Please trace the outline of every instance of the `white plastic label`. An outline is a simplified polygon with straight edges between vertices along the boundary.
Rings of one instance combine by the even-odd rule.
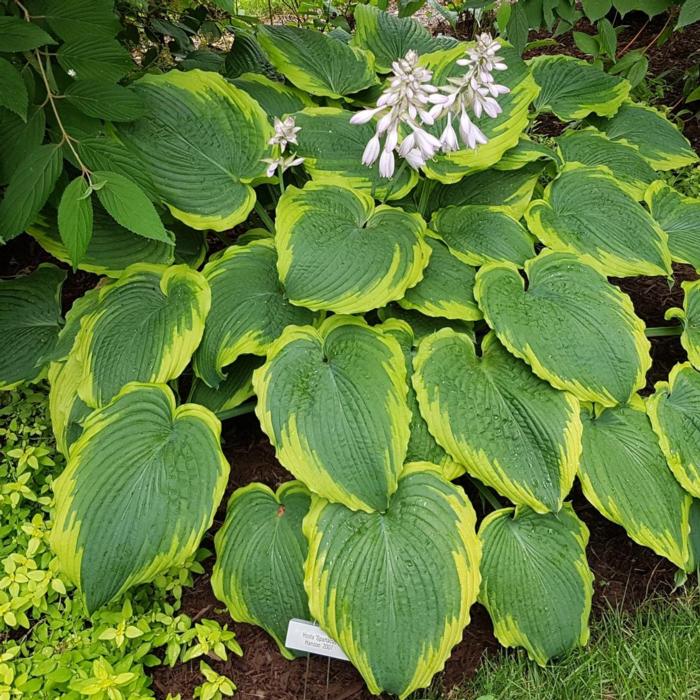
[[[289,623],[285,643],[288,648],[298,651],[307,652],[342,660],[349,660],[343,652],[337,643],[332,639],[317,625],[309,621],[298,619],[291,619]]]

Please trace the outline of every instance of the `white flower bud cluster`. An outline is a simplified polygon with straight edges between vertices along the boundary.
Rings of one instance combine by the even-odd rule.
[[[282,120],[275,116],[274,125],[274,135],[269,139],[268,144],[273,146],[277,152],[276,156],[272,158],[264,158],[261,160],[269,165],[266,172],[268,177],[272,177],[279,167],[283,173],[289,168],[301,164],[305,159],[297,156],[296,153],[291,153],[286,156],[283,156],[288,144],[297,144],[297,135],[301,128],[296,126],[294,118],[289,116]]]

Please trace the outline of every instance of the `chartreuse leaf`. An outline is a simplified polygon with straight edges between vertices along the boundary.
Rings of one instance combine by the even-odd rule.
[[[49,44],[57,44],[50,35],[35,24],[25,21],[18,17],[4,16],[0,18],[0,35],[2,38],[0,45],[0,52],[5,53],[21,52],[28,51]]]
[[[306,107],[312,107],[314,103],[307,93],[278,81],[273,80],[259,73],[245,73],[229,82],[247,93],[261,105],[271,121],[275,117],[279,117],[299,111]]]
[[[453,646],[460,640],[479,587],[480,546],[474,532],[475,514],[462,489],[445,480],[434,465],[419,462],[406,465],[394,494],[384,512],[353,512],[343,505],[329,503],[316,495],[302,528],[310,544],[304,580],[311,614],[328,634],[336,640],[363,677],[370,691],[376,695],[383,690],[405,699],[414,690],[428,685],[434,674],[441,670]]]
[[[425,421],[421,415],[416,394],[412,383],[413,363],[416,352],[415,348],[417,341],[412,328],[407,322],[397,319],[390,319],[383,324],[382,328],[384,332],[393,336],[399,343],[404,354],[406,366],[408,390],[407,397],[408,406],[411,412],[410,435],[405,462],[428,462],[440,466],[443,476],[447,479],[454,479],[465,473],[465,467],[448,455],[431,434]]]
[[[655,386],[655,393],[647,399],[646,407],[651,423],[667,462],[676,478],[686,491],[697,498],[700,498],[700,374],[688,362],[675,365],[671,371],[667,382],[658,382]]]
[[[143,162],[159,194],[174,216],[192,228],[226,230],[245,220],[255,203],[255,192],[249,183],[265,174],[266,166],[260,160],[269,153],[268,139],[272,136],[272,129],[265,113],[255,100],[217,74],[193,70],[144,75],[136,82],[134,88],[146,103],[146,114],[141,120],[122,127],[120,132],[128,147],[135,151]]]
[[[367,143],[374,136],[375,126],[372,122],[360,125],[348,123],[353,113],[347,110],[330,107],[314,107],[305,109],[295,115],[296,125],[301,128],[297,135],[298,143],[295,150],[299,156],[304,157],[303,167],[313,180],[321,182],[341,180],[346,186],[372,194],[378,199],[395,200],[406,196],[415,186],[419,180],[417,172],[407,167],[389,179],[379,176],[378,162],[369,167],[362,164],[362,155]]]
[[[105,211],[99,203],[95,201],[93,211],[93,230],[85,254],[77,265],[79,269],[111,277],[120,277],[130,265],[140,262],[156,264],[171,264],[174,260],[174,245],[136,235],[116,223]],[[46,209],[27,229],[28,233],[37,240],[46,251],[63,262],[71,263],[71,254],[59,236],[56,214]]]
[[[398,303],[405,308],[416,310],[428,316],[474,321],[482,317],[473,295],[473,291],[476,269],[465,262],[441,240],[429,232],[425,240],[431,250],[429,262],[423,273],[423,279],[415,286],[406,290],[404,298]]]
[[[680,341],[688,356],[689,361],[696,369],[700,369],[700,280],[686,281],[681,284],[684,294],[683,308],[671,308],[666,311],[665,316],[666,320],[679,319],[683,325],[683,330],[680,337]]]
[[[507,208],[500,206],[472,205],[449,206],[434,213],[430,223],[431,228],[459,259],[468,264],[476,266],[495,261],[510,261],[520,266],[535,255],[534,242],[527,230],[513,217]]]
[[[698,161],[698,157],[689,142],[681,133],[660,111],[645,105],[634,103],[624,103],[611,119],[590,119],[594,126],[605,133],[612,140],[623,141],[637,146],[641,155],[657,170],[670,170],[690,165]]]
[[[63,192],[57,212],[57,221],[59,233],[63,244],[68,252],[74,269],[85,255],[92,237],[93,221],[93,210],[89,185],[82,175],[70,182]]]
[[[651,215],[668,235],[668,244],[673,261],[691,264],[696,270],[700,270],[700,199],[686,197],[661,181],[656,181],[647,189],[644,198],[650,210]]]
[[[217,387],[226,376],[222,369],[244,354],[265,355],[271,343],[276,340],[287,326],[312,324],[318,316],[311,311],[290,304],[277,275],[277,253],[272,239],[259,239],[242,246],[230,246],[204,266],[203,274],[212,291],[212,310],[208,318],[201,343],[194,357],[195,374],[211,387]]]
[[[430,249],[424,239],[425,223],[421,217],[387,205],[376,206],[372,197],[366,193],[335,184],[316,183],[311,181],[302,188],[288,187],[278,202],[276,224],[276,242],[278,250],[278,272],[290,301],[294,304],[317,310],[325,309],[340,313],[366,312],[403,297],[408,288],[416,285],[421,279],[430,255]]]
[[[290,619],[309,619],[307,596],[304,587],[304,565],[308,548],[302,529],[302,522],[309,509],[311,497],[306,487],[300,481],[289,481],[281,485],[276,493],[261,483],[252,483],[235,491],[229,500],[226,521],[215,537],[216,559],[212,574],[212,587],[217,598],[225,603],[234,620],[258,625],[271,635],[285,658],[292,659],[299,655],[283,646]]]
[[[196,377],[193,379],[188,401],[200,404],[208,408],[222,420],[230,416],[238,406],[253,396],[252,377],[253,371],[263,364],[264,358],[254,355],[241,355],[225,369],[226,378],[215,389],[210,387],[202,380]]]
[[[641,205],[623,189],[607,168],[569,165],[545,188],[544,199],[533,201],[526,212],[528,228],[549,248],[575,254],[607,276],[672,275],[671,256],[668,247],[668,236]]]
[[[529,105],[538,93],[538,88],[530,72],[516,50],[503,41],[503,46],[499,54],[507,65],[507,70],[498,72],[498,83],[509,87],[510,92],[498,98],[503,111],[494,119],[484,115],[474,120],[489,141],[475,150],[466,148],[437,156],[426,164],[423,169],[427,176],[446,184],[456,183],[465,175],[482,170],[498,162],[503,153],[517,145],[519,137],[527,125]],[[433,85],[446,85],[450,77],[458,77],[464,75],[464,67],[457,64],[456,60],[465,57],[465,49],[474,44],[461,42],[453,48],[422,55],[420,64],[433,71]],[[437,138],[445,128],[447,117],[442,117],[433,126],[427,127]]]
[[[538,512],[559,511],[573,483],[581,447],[581,426],[578,401],[568,393],[558,391],[532,373],[529,367],[506,351],[492,332],[483,339],[479,356],[471,339],[450,329],[444,329],[422,340],[414,361],[413,381],[421,413],[437,442],[458,462],[466,466],[467,471],[515,503],[529,506]]]
[[[646,372],[651,367],[650,345],[644,334],[645,324],[635,315],[631,300],[597,271],[571,254],[544,250],[538,257],[526,263],[527,289],[517,267],[511,263],[492,263],[481,268],[476,276],[475,296],[488,324],[494,329],[499,339],[510,352],[530,364],[534,372],[557,388],[570,392],[582,400],[595,401],[608,406],[627,402],[636,391],[644,386]]]
[[[268,26],[260,24],[257,30],[257,38],[273,66],[298,88],[314,95],[338,99],[346,95],[358,92],[378,83],[374,68],[374,58],[369,52],[343,43],[316,30],[286,26]]]
[[[210,526],[227,482],[229,466],[220,448],[220,423],[208,409],[189,403],[176,408],[174,395],[166,385],[130,383],[107,406],[92,413],[84,423],[84,432],[71,448],[67,467],[55,482],[56,510],[51,536],[51,544],[65,573],[81,590],[90,613],[132,586],[149,581],[166,569],[182,565],[195,552],[204,533]]]
[[[73,351],[78,353],[85,369],[78,393],[84,402],[93,407],[103,406],[115,396],[123,386],[132,381],[166,382],[178,376],[184,369],[201,339],[210,305],[211,294],[206,279],[199,273],[184,265],[170,267],[142,264],[135,264],[121,278],[102,288],[95,310],[84,318]]]
[[[125,122],[132,121],[142,116],[144,109],[143,101],[134,91],[126,87],[107,83],[102,80],[78,80],[68,86],[64,92],[65,99],[85,114],[89,116],[114,122]]]
[[[48,0],[43,10],[49,25],[62,39],[67,40],[80,39],[86,36],[100,35],[99,38],[112,37],[120,31],[120,25],[114,12],[114,3],[110,0]]]
[[[406,369],[403,353],[397,341],[377,327],[372,328],[356,317],[333,316],[324,321],[318,329],[308,326],[289,326],[269,348],[266,363],[253,373],[253,384],[258,400],[256,411],[262,428],[274,446],[280,463],[314,491],[325,498],[365,511],[384,510],[397,487],[397,480],[402,468],[409,437],[410,412],[406,403]]]
[[[19,165],[12,177],[0,205],[0,243],[8,241],[23,232],[34,220],[39,211],[47,201],[62,171],[62,161],[61,148],[56,144],[45,144],[37,147],[30,152]]]
[[[116,40],[103,37],[96,37],[91,29],[85,35],[75,39],[68,40],[60,46],[56,54],[58,62],[65,71],[73,71],[76,79],[115,82],[124,77],[134,66],[132,59],[128,51]]]
[[[581,131],[568,131],[558,139],[558,145],[563,161],[567,163],[578,163],[588,166],[604,166],[608,168],[621,187],[639,201],[643,198],[648,185],[658,178],[656,172],[641,155],[636,147],[622,141],[613,141],[603,134],[592,129],[585,129]]]
[[[531,659],[543,666],[551,659],[587,643],[589,635],[588,621],[591,608],[593,576],[588,565],[585,549],[590,535],[587,527],[576,515],[570,503],[566,503],[558,514],[538,514],[525,505],[491,512],[482,522],[478,532],[483,552],[481,568],[482,580],[479,600],[487,609],[492,619],[496,638],[504,647],[524,647]]]
[[[553,112],[561,121],[572,121],[581,119],[592,113],[602,116],[614,115],[628,96],[631,87],[628,81],[620,77],[611,75],[585,61],[564,55],[542,55],[531,59],[528,63],[540,91],[534,102],[535,109],[539,112]]]
[[[688,521],[691,498],[682,488],[670,470],[645,412],[642,400],[637,397],[633,404],[594,411],[590,408],[582,411],[583,431],[583,449],[579,466],[579,477],[584,494],[602,515],[625,528],[630,538],[683,568],[688,556]]]
[[[409,50],[414,50],[418,55],[449,48],[455,44],[457,40],[447,37],[433,37],[427,29],[415,19],[398,17],[371,5],[358,5],[354,14],[356,25],[350,44],[368,50],[375,56],[377,71],[383,73],[391,72],[391,63],[404,57]]]
[[[60,292],[67,273],[52,265],[43,263],[30,275],[14,279],[0,280],[0,390],[12,389],[26,381],[34,381],[42,375],[44,360],[54,349],[62,326]]]
[[[28,98],[27,89],[20,73],[10,62],[5,59],[0,57],[0,107],[4,107],[20,117],[23,122],[27,122]]]

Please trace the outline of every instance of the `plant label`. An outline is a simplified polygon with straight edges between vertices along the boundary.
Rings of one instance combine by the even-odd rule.
[[[349,660],[343,652],[337,643],[332,639],[315,623],[299,619],[290,619],[285,644],[289,649],[311,653],[343,660]]]

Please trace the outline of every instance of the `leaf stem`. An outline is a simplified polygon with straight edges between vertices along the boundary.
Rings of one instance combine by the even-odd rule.
[[[278,166],[278,180],[279,182],[280,196],[284,195],[285,189],[283,177],[283,172],[282,165]]]
[[[470,482],[473,484],[483,499],[491,505],[496,510],[503,508],[503,506],[498,499],[492,489],[488,487],[478,480],[468,476]]]
[[[381,200],[381,203],[384,204],[391,195],[398,180],[407,166],[407,161],[403,159],[400,166],[398,170],[390,179],[390,185]]]
[[[270,233],[275,234],[275,229],[273,221],[265,209],[257,199],[255,203],[254,208],[263,223]]]
[[[645,329],[645,335],[648,337],[661,337],[680,336],[683,331],[683,325],[675,325],[673,326],[650,327]]]

